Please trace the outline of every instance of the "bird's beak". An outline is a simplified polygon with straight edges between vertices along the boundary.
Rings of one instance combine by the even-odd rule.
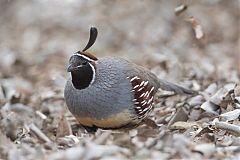
[[[72,64],[69,64],[68,69],[67,67],[67,72],[69,72],[73,71],[74,68]]]
[[[73,65],[74,64],[69,64],[68,69],[67,67],[67,72],[71,72],[76,70],[81,67],[81,65],[77,66]]]

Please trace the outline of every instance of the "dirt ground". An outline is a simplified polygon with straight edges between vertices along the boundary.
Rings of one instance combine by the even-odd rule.
[[[48,159],[57,160],[62,159],[79,160],[102,159],[106,160],[115,159],[163,159],[240,159],[240,26],[240,0],[209,0],[195,1],[191,0],[171,1],[158,0],[142,1],[119,1],[95,0],[87,1],[79,0],[53,1],[41,0],[0,0],[0,159],[16,160],[21,159]],[[128,132],[98,130],[97,134],[88,134],[80,127],[67,109],[63,96],[64,85],[69,76],[66,70],[69,58],[74,52],[83,49],[88,40],[90,26],[98,27],[99,33],[98,38],[94,46],[88,51],[99,57],[110,56],[120,56],[149,69],[159,77],[189,87],[198,92],[197,95],[174,95],[170,92],[160,91],[156,96],[154,110],[149,117],[155,121],[159,128],[152,128],[146,125],[141,126]]]

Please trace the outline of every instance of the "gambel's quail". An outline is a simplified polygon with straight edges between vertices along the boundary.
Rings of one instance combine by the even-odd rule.
[[[153,100],[154,96],[160,87],[163,90],[173,91],[177,93],[193,94],[192,90],[183,87],[158,78],[148,70],[121,58],[111,57],[101,58],[99,59],[85,51],[94,44],[98,33],[96,28],[92,27],[90,30],[90,35],[89,42],[83,50],[75,53],[70,57],[69,64],[67,71],[71,73],[71,78],[67,81],[64,92],[65,100],[69,110],[76,118],[81,125],[89,132],[95,132],[98,128],[107,129],[130,129],[139,125],[149,114],[153,109]]]

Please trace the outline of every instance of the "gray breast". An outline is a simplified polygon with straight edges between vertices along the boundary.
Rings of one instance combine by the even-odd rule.
[[[133,104],[133,95],[131,91],[132,86],[127,78],[126,74],[123,68],[126,62],[121,59],[113,58],[104,58],[97,61],[96,66],[96,78],[93,84],[86,88],[82,90],[78,90],[74,88],[70,79],[68,81],[65,87],[64,95],[68,107],[71,112],[78,116],[85,117],[91,117],[99,119],[105,118],[120,112],[126,109],[128,109],[134,113]]]

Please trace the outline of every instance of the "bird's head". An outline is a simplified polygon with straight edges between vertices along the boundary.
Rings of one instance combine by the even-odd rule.
[[[73,86],[77,89],[82,89],[86,88],[93,83],[95,79],[96,67],[96,62],[98,59],[93,55],[85,51],[88,49],[93,45],[96,40],[97,36],[97,29],[94,27],[93,26],[90,30],[90,37],[88,42],[85,48],[81,51],[79,51],[75,53],[70,57],[69,61],[69,65],[67,71],[71,73]]]

